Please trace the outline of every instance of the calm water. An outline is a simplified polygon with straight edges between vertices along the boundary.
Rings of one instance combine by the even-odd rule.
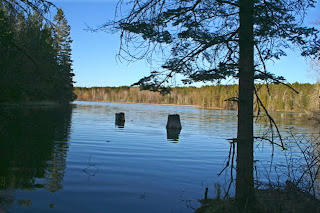
[[[223,167],[229,151],[229,144],[226,139],[236,137],[236,111],[210,110],[198,109],[194,107],[132,104],[76,102],[70,107],[65,109],[47,108],[1,109],[0,138],[0,212],[131,212],[147,213],[193,212],[199,205],[198,199],[203,198],[205,187],[209,187],[209,195],[214,196],[213,183],[223,184],[229,178],[224,175],[216,177]],[[312,125],[302,115],[295,113],[275,113],[274,115],[282,131],[293,127],[293,131],[308,132],[319,132],[318,126]],[[167,116],[174,113],[180,114],[183,129],[179,132],[167,133],[166,128]],[[256,159],[266,162],[270,161],[270,147],[266,145],[264,149],[256,149]],[[114,121],[116,112],[125,112],[126,120],[124,127],[115,126]],[[263,120],[256,124],[256,133],[260,134],[265,131],[267,125]],[[274,159],[281,163],[281,157]]]

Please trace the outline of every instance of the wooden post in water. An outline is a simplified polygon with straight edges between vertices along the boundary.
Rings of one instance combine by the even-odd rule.
[[[122,112],[118,113],[116,113],[115,116],[115,124],[118,126],[124,126],[125,120],[125,114]]]
[[[182,129],[181,122],[180,123],[180,118],[179,114],[169,114],[168,117],[168,119],[166,127],[168,129]]]

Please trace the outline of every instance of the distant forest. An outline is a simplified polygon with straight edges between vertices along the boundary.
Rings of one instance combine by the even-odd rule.
[[[238,93],[238,85],[219,85],[215,86],[204,86],[200,88],[194,87],[173,87],[171,93],[163,96],[159,93],[145,90],[141,90],[137,87],[129,87],[125,86],[121,87],[91,87],[93,88],[76,87],[75,92],[78,97],[77,100],[84,101],[112,102],[135,103],[165,104],[186,105],[190,105],[210,109],[236,109],[237,105],[235,101]],[[314,109],[316,104],[315,102],[313,93],[318,85],[314,84],[303,84],[296,83],[289,85],[299,92],[299,94],[297,94],[291,89],[284,85],[277,84],[261,85],[255,85],[259,88],[259,96],[262,101],[268,110],[273,111],[295,111],[299,112],[308,111]]]
[[[12,8],[8,8],[0,1],[0,95],[0,102],[12,103],[13,102],[26,102],[49,101],[62,103],[66,103],[76,99],[73,90],[73,78],[71,54],[71,47],[70,28],[62,10],[58,9],[53,21],[49,21],[37,13],[29,14],[25,12],[18,12]]]

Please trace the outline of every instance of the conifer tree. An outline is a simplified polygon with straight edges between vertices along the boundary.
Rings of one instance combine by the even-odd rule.
[[[20,99],[20,94],[19,90],[21,89],[20,85],[14,83],[14,80],[18,81],[18,76],[13,75],[10,70],[18,68],[14,60],[16,53],[12,44],[14,43],[14,34],[12,30],[13,26],[11,21],[10,23],[10,17],[7,10],[4,9],[0,2],[0,60],[0,91],[1,95],[0,97],[0,101],[8,101],[10,97],[15,97],[16,99]]]
[[[55,27],[53,33],[54,43],[54,47],[56,51],[56,55],[59,66],[59,79],[57,82],[57,97],[62,101],[71,101],[75,99],[73,92],[73,81],[72,79],[74,75],[72,71],[71,46],[72,40],[70,36],[70,32],[71,28],[68,24],[63,12],[62,9],[58,9],[56,16],[54,17],[54,21]]]
[[[10,5],[0,2],[0,24],[1,28],[0,41],[0,54],[1,58],[0,65],[1,70],[0,77],[0,87],[1,93],[0,102],[14,102],[37,101],[51,101],[67,103],[75,99],[73,92],[73,74],[72,72],[70,27],[68,26],[62,10],[58,10],[58,15],[56,16],[57,26],[53,27],[52,23],[48,23],[43,15],[34,9],[32,14],[25,11],[17,11],[9,7]]]

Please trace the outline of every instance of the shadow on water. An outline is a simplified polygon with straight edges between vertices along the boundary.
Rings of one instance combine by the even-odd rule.
[[[0,108],[0,200],[0,204],[4,204],[31,205],[31,200],[14,200],[14,190],[34,190],[42,188],[51,192],[55,192],[63,188],[62,183],[66,167],[66,158],[69,146],[69,136],[71,124],[71,117],[72,109],[69,105],[68,107],[46,107],[8,108]]]

